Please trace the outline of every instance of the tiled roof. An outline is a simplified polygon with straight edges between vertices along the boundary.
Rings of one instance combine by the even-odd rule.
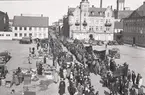
[[[134,10],[141,16],[145,16],[145,4],[141,5],[138,9]]]
[[[48,19],[50,18],[46,17],[43,17],[39,16],[41,17],[29,16],[14,16],[13,25],[13,26],[26,27],[48,27]]]
[[[104,16],[106,9],[107,8],[100,8],[92,7],[90,8],[89,9],[89,16]],[[92,15],[91,12],[95,13]],[[99,14],[102,13],[102,15]]]
[[[106,8],[102,8],[90,7],[89,10],[89,16],[93,16],[91,17],[96,16],[94,17],[99,16],[104,16],[104,14],[106,10]],[[73,15],[73,13],[75,10],[75,8],[69,8],[68,11],[68,15]],[[100,12],[102,12],[102,15],[100,15]],[[93,15],[90,13],[93,12]]]
[[[114,27],[116,29],[123,29],[123,22],[115,22]]]
[[[125,0],[118,0],[118,2],[125,2]]]
[[[133,11],[131,10],[122,10],[124,11],[119,11],[118,14],[118,19],[122,19],[127,17],[131,15]]]

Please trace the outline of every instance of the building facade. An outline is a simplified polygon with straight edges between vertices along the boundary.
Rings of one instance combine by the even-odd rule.
[[[83,0],[79,3],[81,4],[75,8],[68,8],[68,13],[66,19],[64,20],[66,23],[63,25],[66,25],[69,33],[65,33],[68,34],[69,34],[69,38],[85,40],[87,40],[89,39],[89,35],[92,34],[95,39],[98,40],[108,41],[109,40],[113,40],[113,36],[114,22],[113,11],[111,6],[106,8],[102,8],[102,5],[100,5],[100,8],[96,8],[95,6],[91,6],[90,8],[90,4],[88,0]],[[67,27],[67,22],[67,20],[69,25]]]
[[[49,18],[47,17],[43,17],[42,15],[40,16],[28,16],[22,15],[20,16],[14,16],[12,28],[13,35],[13,39],[22,39],[22,37],[32,37],[32,39],[38,38],[41,39],[48,38],[48,24],[49,24],[48,22]]]
[[[123,38],[125,43],[130,44],[135,44],[139,46],[145,47],[145,3],[144,1],[143,5],[142,5],[138,8],[128,17],[123,20],[123,30],[124,28],[123,34],[124,38]]]
[[[8,32],[4,31],[0,31],[0,40],[12,40],[13,36],[13,34],[10,30],[10,32],[6,31]]]

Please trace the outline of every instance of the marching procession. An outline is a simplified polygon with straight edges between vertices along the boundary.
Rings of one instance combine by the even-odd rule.
[[[93,73],[101,76],[102,80],[101,80],[104,87],[108,87],[106,88],[110,89],[110,95],[144,95],[144,87],[142,84],[143,79],[141,75],[134,72],[129,69],[129,65],[126,62],[122,65],[120,65],[116,63],[114,58],[112,56],[111,58],[106,54],[106,50],[105,52],[97,52],[96,54],[95,50],[92,49],[92,46],[87,46],[85,47],[81,41],[75,39],[73,42],[70,42],[65,39],[59,41],[67,48],[70,53],[71,51],[72,56],[75,56],[76,60],[72,59],[70,62],[66,61],[68,57],[65,55],[63,55],[57,59],[59,63],[60,67],[59,76],[60,74],[61,81],[59,87],[59,93],[60,95],[64,95],[65,93],[65,84],[64,80],[68,79],[69,83],[69,87],[68,88],[70,95],[99,95],[99,91],[95,92],[93,87],[91,84],[89,76],[90,76],[90,73]],[[78,62],[75,61],[77,60]],[[69,66],[68,64],[69,62]]]
[[[115,49],[107,53],[107,49],[101,51],[93,48],[92,44],[83,45],[85,44],[81,41],[76,39],[74,40],[67,40],[69,39],[59,37],[54,34],[50,33],[49,35],[49,39],[37,40],[35,46],[28,49],[29,51],[28,63],[30,66],[26,71],[23,67],[19,67],[15,70],[13,72],[12,76],[12,80],[8,79],[11,81],[9,87],[12,88],[16,85],[17,86],[19,86],[24,83],[24,86],[25,87],[24,91],[29,91],[30,89],[25,84],[32,84],[39,83],[42,87],[39,88],[48,89],[48,87],[52,82],[59,85],[58,86],[57,93],[60,95],[73,95],[101,95],[99,90],[94,87],[94,83],[91,82],[91,74],[94,74],[95,76],[99,76],[101,77],[100,84],[102,84],[102,87],[109,89],[109,91],[107,95],[145,95],[144,92],[143,79],[141,75],[142,74],[137,73],[129,68],[129,63],[128,65],[125,61],[123,65],[121,65],[117,64],[115,60],[116,58],[120,58],[120,55],[116,55],[113,53],[109,53],[116,50]],[[37,60],[35,59],[40,59],[35,62],[36,64],[36,68],[31,68],[31,64],[32,66],[34,63],[30,60]],[[4,86],[5,84],[7,87],[7,83],[4,83],[4,79],[1,78],[1,80],[0,85]],[[15,88],[11,90],[11,94],[16,95],[14,94],[17,90]],[[42,80],[42,76],[46,78],[48,80],[46,81]],[[53,61],[52,64],[47,60],[50,59]],[[29,75],[30,79],[28,81],[28,77]],[[120,52],[115,52],[116,54]],[[63,49],[66,48],[66,50]],[[36,58],[39,57],[41,58]]]

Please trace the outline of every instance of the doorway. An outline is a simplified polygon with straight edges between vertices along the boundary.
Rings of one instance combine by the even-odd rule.
[[[136,40],[134,36],[133,38],[133,44],[135,45],[136,44]]]

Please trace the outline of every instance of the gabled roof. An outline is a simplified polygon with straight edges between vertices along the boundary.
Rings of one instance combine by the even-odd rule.
[[[89,16],[104,16],[105,14],[106,8],[102,8],[90,7],[89,10]],[[91,12],[95,13],[92,15]],[[102,15],[100,15],[101,12]]]
[[[145,4],[141,5],[138,9],[134,10],[141,16],[145,16]]]
[[[93,17],[100,16],[104,16],[106,9],[107,8],[102,8],[90,7],[89,10],[89,16],[93,16],[91,17],[95,16]],[[73,15],[73,13],[75,10],[75,8],[69,8],[68,11],[68,15]],[[100,11],[102,14],[103,15],[100,15]],[[90,13],[93,12],[93,15]]]
[[[48,19],[50,18],[46,17],[43,17],[39,16],[41,17],[29,16],[14,16],[13,22],[13,26],[22,27],[48,27]]]
[[[114,28],[117,29],[123,29],[123,22],[119,22],[117,20],[114,24]]]
[[[125,0],[118,0],[118,2],[125,2]]]
[[[129,17],[132,13],[134,11],[130,10],[125,10],[121,11],[118,11],[118,19],[121,19]]]

